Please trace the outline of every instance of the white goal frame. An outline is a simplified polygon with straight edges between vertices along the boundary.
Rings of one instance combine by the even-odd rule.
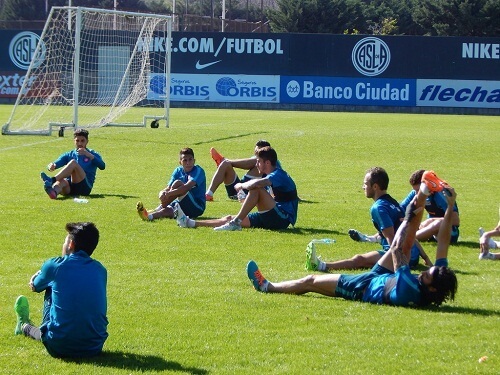
[[[53,128],[92,128],[106,126],[137,126],[146,127],[149,120],[155,128],[162,119],[169,128],[172,21],[172,16],[79,7],[52,7],[41,35],[28,70],[8,121],[2,127],[2,134],[52,135]],[[150,96],[153,76],[159,79],[161,93]],[[157,42],[155,38],[162,40],[164,50],[156,51]],[[136,110],[133,114],[123,115],[136,105],[145,111]],[[142,117],[142,121],[126,121],[135,115]]]

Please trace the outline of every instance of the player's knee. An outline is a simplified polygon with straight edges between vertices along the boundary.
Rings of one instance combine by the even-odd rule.
[[[318,275],[308,275],[303,278],[302,279],[302,283],[304,283],[306,285],[313,285],[315,283],[317,276]]]
[[[371,262],[363,256],[359,254],[357,254],[351,258],[354,268],[359,268],[357,267],[363,268],[370,267],[374,264],[371,264]]]

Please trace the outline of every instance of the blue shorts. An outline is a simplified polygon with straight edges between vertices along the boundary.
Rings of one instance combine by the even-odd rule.
[[[373,278],[387,273],[391,273],[393,272],[381,266],[377,263],[371,270],[371,271],[355,275],[351,275],[341,274],[338,281],[337,286],[335,290],[335,296],[343,298],[349,300],[354,300],[358,301],[362,300],[363,295],[366,289],[369,285]]]
[[[274,208],[268,211],[263,213],[255,212],[249,214],[248,217],[250,221],[250,227],[255,228],[260,228],[276,230],[285,229],[290,225],[290,221],[287,214],[282,211],[276,206]]]
[[[189,193],[185,195],[183,199],[179,201],[181,208],[187,217],[194,219],[203,214],[204,210],[200,207],[196,205],[191,194]]]
[[[87,179],[85,177],[85,179],[78,183],[72,183],[71,180],[68,180],[70,188],[70,194],[68,195],[75,196],[88,196],[90,193],[92,189],[88,183]]]

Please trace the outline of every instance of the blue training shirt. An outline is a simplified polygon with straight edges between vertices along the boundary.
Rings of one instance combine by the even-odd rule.
[[[394,227],[394,232],[396,232],[404,218],[404,213],[397,201],[392,198],[389,194],[384,194],[374,202],[370,209],[370,213],[372,218],[372,222],[382,238],[381,244],[382,244],[384,250],[388,250],[390,246],[388,242],[382,233],[382,230],[390,227]]]
[[[196,184],[189,192],[194,200],[194,204],[203,212],[206,207],[206,200],[205,196],[206,188],[206,176],[203,168],[196,164],[189,172],[185,172],[182,166],[178,166],[172,173],[170,178],[166,186],[171,186],[174,181],[178,180],[185,184],[189,181],[194,180]]]
[[[400,207],[399,203],[388,194],[384,194],[375,201],[370,210],[372,218],[372,222],[382,238],[381,243],[384,251],[389,250],[390,246],[387,240],[382,234],[382,230],[389,227],[394,227],[394,233],[395,233],[403,221],[405,211]],[[419,260],[420,254],[419,248],[414,244],[411,249],[410,262],[410,266],[416,266]]]
[[[429,218],[440,217],[444,217],[447,207],[447,201],[443,194],[439,193],[432,193],[426,198],[425,207]],[[405,210],[408,205],[409,205],[416,194],[415,190],[411,190],[405,199],[401,203],[401,207]],[[452,211],[459,213],[458,207],[456,203],[455,203]]]
[[[276,168],[264,178],[270,180],[277,207],[286,213],[291,224],[295,225],[297,219],[298,207],[298,197],[295,183],[294,182],[287,172],[280,168]]]
[[[101,170],[105,170],[105,163],[99,153],[94,150],[86,148],[86,150],[91,153],[95,157],[92,160],[88,157],[84,155],[79,155],[76,149],[72,150],[61,155],[59,157],[54,163],[56,165],[56,169],[63,167],[67,164],[72,160],[76,160],[79,165],[81,166],[85,173],[87,182],[90,188],[92,188],[95,180],[97,167]]]
[[[93,259],[85,251],[78,251],[69,255],[49,259],[42,265],[40,274],[36,276],[33,282],[36,293],[46,290],[51,294],[52,301],[48,315],[40,328],[42,332],[42,341],[51,355],[58,357],[85,357],[99,354],[108,336],[107,329],[108,321],[106,316],[107,312],[107,298],[106,294],[107,278],[107,271],[101,263]]]
[[[416,275],[411,274],[409,266],[401,266],[394,274],[387,269],[387,273],[379,275],[373,278],[363,294],[362,301],[379,304],[391,304],[397,306],[414,306],[419,304],[421,300],[421,294],[417,277]],[[389,290],[385,290],[387,282],[392,284]],[[386,297],[383,296],[385,292]]]

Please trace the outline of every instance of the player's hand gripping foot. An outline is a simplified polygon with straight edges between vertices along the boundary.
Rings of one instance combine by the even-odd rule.
[[[448,183],[444,180],[440,179],[435,173],[434,171],[425,171],[422,176],[422,182],[426,185],[430,192],[440,192],[449,187]]]

